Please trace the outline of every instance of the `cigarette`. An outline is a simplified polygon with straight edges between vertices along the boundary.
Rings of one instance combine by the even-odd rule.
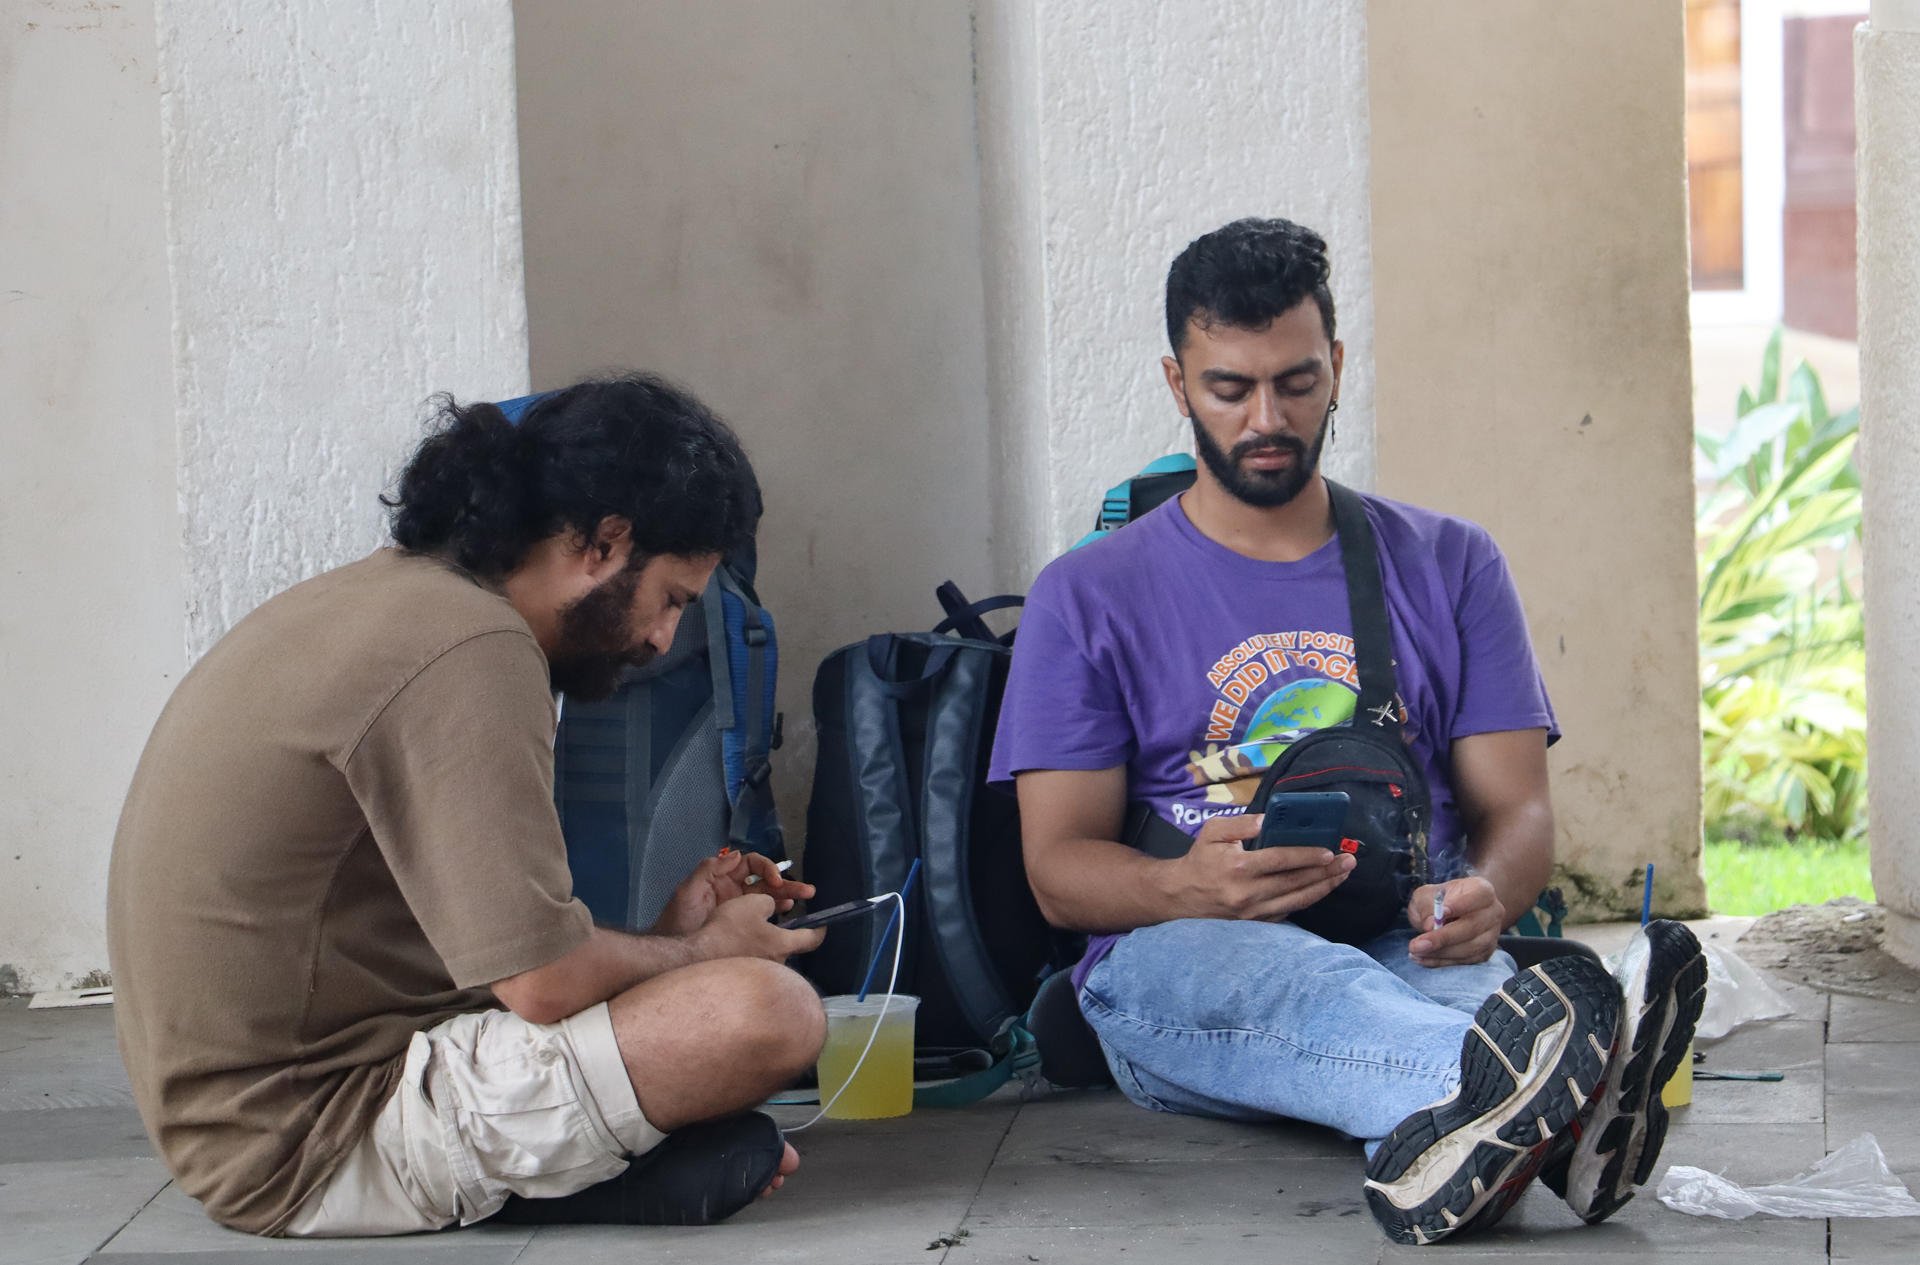
[[[793,863],[791,860],[783,860],[777,863],[777,868],[780,873],[784,874],[789,871]],[[745,880],[743,886],[752,885],[760,881],[758,874],[750,874]]]
[[[1444,925],[1444,890],[1440,889],[1435,892],[1433,903],[1433,925],[1436,930]]]

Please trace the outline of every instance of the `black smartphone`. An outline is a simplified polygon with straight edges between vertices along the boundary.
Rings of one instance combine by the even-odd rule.
[[[777,924],[784,929],[799,930],[828,925],[874,911],[879,906],[869,900],[858,900],[810,912]]]
[[[1248,850],[1279,846],[1316,846],[1343,851],[1343,835],[1350,799],[1345,791],[1275,794],[1269,798],[1262,827],[1256,838],[1243,844]]]

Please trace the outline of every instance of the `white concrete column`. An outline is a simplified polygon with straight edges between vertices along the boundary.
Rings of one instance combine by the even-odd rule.
[[[1920,0],[1873,0],[1869,21],[1855,35],[1858,217],[1858,279],[1862,424],[1865,471],[1864,528],[1872,874],[1878,901],[1888,909],[1886,948],[1906,963],[1920,967],[1920,746],[1920,212]]]
[[[525,390],[527,356],[510,0],[281,0],[160,0],[158,13],[182,509],[185,521],[189,653],[196,658],[238,618],[283,587],[364,553],[384,539],[381,486],[417,437],[423,402],[437,390],[465,398],[502,398]]]
[[[527,380],[510,0],[149,0],[109,5],[21,0],[0,23],[0,450],[0,574],[8,579],[0,642],[7,724],[0,736],[0,992],[64,987],[105,970],[104,891],[110,844],[128,780],[153,720],[186,665],[242,615],[279,588],[368,550],[384,537],[381,484],[417,438],[423,400],[436,390],[489,398],[521,392]]]
[[[184,666],[181,567],[154,17],[151,3],[84,7],[65,0],[17,0],[0,16],[0,401],[0,769],[0,993],[72,986],[108,966],[101,924],[110,843],[125,787],[151,723]]]
[[[1101,492],[1154,456],[1191,449],[1191,433],[1167,397],[1158,362],[1165,350],[1164,279],[1170,261],[1190,239],[1241,216],[1286,216],[1318,230],[1329,242],[1346,368],[1337,440],[1325,460],[1335,475],[1370,487],[1373,479],[1372,292],[1370,263],[1366,9],[1364,0],[1114,0],[1095,7],[1067,0],[980,0],[975,17],[990,408],[994,431],[996,568],[1003,584],[1023,589],[1043,564],[1088,529]]]

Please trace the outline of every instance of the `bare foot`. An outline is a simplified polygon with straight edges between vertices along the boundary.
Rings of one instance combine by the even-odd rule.
[[[764,1198],[783,1186],[785,1179],[797,1170],[800,1162],[798,1154],[790,1143],[784,1143],[784,1151],[778,1171],[760,1197]]]

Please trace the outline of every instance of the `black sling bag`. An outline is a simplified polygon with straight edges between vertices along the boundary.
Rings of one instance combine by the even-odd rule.
[[[1266,771],[1247,811],[1263,812],[1271,794],[1341,790],[1350,798],[1343,834],[1355,850],[1356,866],[1345,882],[1317,904],[1291,915],[1290,921],[1328,940],[1361,944],[1401,923],[1414,887],[1428,881],[1427,845],[1432,803],[1424,772],[1404,741],[1387,612],[1374,532],[1359,495],[1329,480],[1327,484],[1344,568],[1360,690],[1351,722],[1310,732],[1292,743]],[[1142,803],[1131,806],[1124,841],[1152,856],[1170,858],[1186,854],[1193,840]]]

